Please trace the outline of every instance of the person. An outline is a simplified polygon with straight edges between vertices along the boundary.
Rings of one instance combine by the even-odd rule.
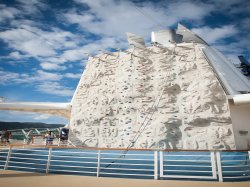
[[[1,145],[3,142],[2,135],[2,131],[0,131],[0,141]]]
[[[48,132],[45,136],[46,142],[46,146],[51,145],[53,145],[54,133],[53,135],[52,131],[48,131]]]
[[[68,138],[69,129],[65,128],[62,128],[60,131],[60,140],[62,144],[65,144],[67,142]]]
[[[10,143],[10,139],[12,138],[12,133],[9,131],[7,131],[7,143]]]
[[[2,135],[2,139],[1,137],[2,141],[2,143],[7,144],[5,143],[10,143],[10,141],[8,140],[10,140],[12,136],[11,132],[6,129],[4,129],[4,131]]]

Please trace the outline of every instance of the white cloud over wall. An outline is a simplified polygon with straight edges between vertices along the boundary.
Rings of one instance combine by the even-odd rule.
[[[211,44],[214,43],[219,40],[227,38],[233,36],[239,32],[237,28],[233,25],[226,25],[221,27],[215,28],[211,28],[207,26],[199,28],[195,28],[191,30],[200,36],[207,42]]]
[[[212,9],[212,5],[207,5],[203,3],[196,3],[191,1],[179,2],[170,3],[165,6],[161,6],[161,3],[157,4],[147,3],[140,4],[140,8],[136,8],[137,5],[129,1],[125,1],[105,0],[107,1],[97,0],[94,1],[90,0],[75,0],[75,2],[89,6],[89,10],[84,12],[80,13],[76,10],[72,10],[64,15],[68,22],[73,24],[77,24],[86,30],[97,35],[110,36],[118,38],[124,38],[127,31],[142,35],[148,37],[150,36],[151,31],[156,30],[163,29],[162,26],[166,28],[176,23],[184,18],[188,20],[202,20],[202,18],[210,13]]]

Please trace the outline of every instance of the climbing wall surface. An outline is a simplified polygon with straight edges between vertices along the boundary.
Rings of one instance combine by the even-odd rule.
[[[230,116],[226,96],[220,84],[210,66],[204,57],[197,44],[178,44],[177,46],[167,47],[153,46],[148,48],[140,47],[134,47],[122,52],[102,54],[90,58],[88,62],[83,76],[80,81],[79,86],[73,101],[71,119],[69,126],[72,132],[70,138],[72,141],[85,146],[94,147],[123,148],[149,148],[172,149],[234,149],[235,147]]]

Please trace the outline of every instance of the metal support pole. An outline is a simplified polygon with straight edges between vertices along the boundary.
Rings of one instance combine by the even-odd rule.
[[[38,129],[35,129],[35,131],[39,134],[41,134],[40,130],[39,132]]]
[[[57,128],[59,135],[58,142],[58,146],[62,145],[61,144],[61,137],[60,139],[61,136],[61,132],[60,134],[61,129],[60,131],[61,128]]]
[[[51,158],[52,148],[49,148],[48,157],[46,168],[46,174],[48,174],[49,173],[50,163]]]
[[[26,138],[27,134],[24,130],[23,128],[22,131]]]
[[[61,142],[61,139],[59,134],[58,142],[58,146],[60,146]]]
[[[99,177],[100,173],[100,164],[101,156],[101,152],[102,151],[98,150],[97,157],[97,177]]]
[[[8,169],[8,165],[12,151],[12,147],[10,145],[9,150],[6,158],[5,167],[4,165],[4,170],[7,170]]]
[[[164,161],[163,157],[164,159],[163,155],[163,151],[160,151],[160,177],[163,177],[163,173],[164,167],[163,166]]]
[[[219,182],[223,182],[222,168],[221,163],[221,156],[220,152],[216,152],[217,167],[217,172],[219,173],[217,173],[219,180]]]
[[[158,178],[158,151],[154,151],[154,179],[157,180]]]
[[[215,153],[214,151],[211,151],[210,155],[211,153],[210,157],[211,155],[211,161],[212,171],[212,175],[214,179],[217,179],[217,172],[215,171],[217,171]]]

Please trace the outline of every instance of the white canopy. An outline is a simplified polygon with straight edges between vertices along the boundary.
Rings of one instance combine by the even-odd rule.
[[[43,102],[2,102],[4,103],[0,103],[0,110],[12,110],[17,111],[32,112],[49,114],[53,115],[57,115],[62,116],[66,118],[70,118],[71,110],[71,104],[69,103],[61,103]]]

